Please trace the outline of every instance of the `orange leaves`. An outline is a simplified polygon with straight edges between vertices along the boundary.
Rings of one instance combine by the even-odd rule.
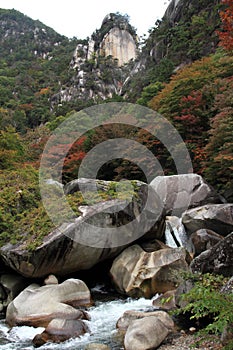
[[[225,10],[221,11],[220,10],[220,15],[222,23],[222,31],[217,31],[218,36],[219,34],[220,41],[219,45],[221,46],[228,51],[233,51],[233,0],[222,0],[222,4],[226,6]]]

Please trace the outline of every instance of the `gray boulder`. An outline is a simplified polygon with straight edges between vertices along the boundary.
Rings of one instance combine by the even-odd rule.
[[[153,316],[159,318],[168,329],[172,329],[174,327],[174,323],[170,316],[165,311],[155,310],[157,311],[146,312],[131,310],[127,310],[118,320],[116,325],[117,329],[121,331],[126,332],[131,322],[140,319]]]
[[[193,209],[187,210],[182,216],[182,221],[185,227],[187,234],[190,235],[194,232],[200,229],[205,229],[212,230],[222,236],[226,236],[233,231],[233,204],[210,204],[202,206]]]
[[[71,222],[63,224],[43,238],[43,243],[32,251],[28,251],[26,242],[19,243],[16,245],[7,244],[0,249],[0,253],[5,263],[12,268],[21,274],[27,277],[43,277],[53,274],[57,276],[65,275],[82,270],[89,269],[101,261],[115,257],[127,246],[140,238],[147,240],[151,238],[160,240],[164,233],[165,224],[165,219],[162,205],[153,189],[148,185],[135,182],[134,187],[135,190],[129,199],[114,199],[105,201],[92,205],[79,207],[81,214]]]
[[[7,308],[6,317],[6,321],[10,326],[25,325],[36,327],[46,327],[52,319],[58,318],[63,319],[81,319],[87,317],[85,313],[77,309],[77,307],[91,305],[91,298],[89,289],[83,281],[76,279],[69,279],[58,285],[46,285],[41,287],[35,284],[31,285],[24,290],[11,302]]]
[[[180,272],[184,270],[188,271],[188,265],[186,260],[187,254],[184,248],[170,248],[162,249],[150,253],[146,252],[138,245],[133,245],[122,252],[114,261],[110,271],[111,276],[114,283],[119,292],[126,294],[133,297],[142,297],[150,298],[157,293],[162,293],[172,289],[176,286],[180,279]]]
[[[233,247],[233,232],[232,232],[222,240],[211,248],[209,250],[205,251],[198,256],[191,262],[190,266],[193,272],[210,273],[222,274],[231,277],[233,274],[233,253],[232,255]]]
[[[132,321],[127,329],[124,341],[125,350],[148,350],[157,348],[163,341],[171,331],[162,321],[159,317],[151,316],[140,319]]]
[[[89,332],[89,330],[87,326],[82,320],[70,319],[53,319],[48,325],[44,331],[40,334],[38,334],[34,337],[32,343],[33,341],[34,346],[38,347],[48,342],[56,343],[60,343],[65,341],[71,338],[75,338],[85,334],[85,333]]]
[[[212,247],[224,238],[222,236],[211,230],[205,229],[201,229],[191,234],[190,239],[191,242],[193,247],[194,247],[194,256],[197,256],[206,250],[210,249]]]
[[[166,215],[170,215],[181,216],[182,213],[189,208],[191,208],[206,204],[213,203],[221,203],[225,202],[221,196],[217,194],[215,190],[205,182],[201,176],[196,174],[180,174],[182,175],[163,176],[159,176],[154,179],[150,184],[159,196],[165,207]]]

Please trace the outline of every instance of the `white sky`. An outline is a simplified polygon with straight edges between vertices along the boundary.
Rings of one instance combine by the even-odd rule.
[[[90,37],[95,30],[100,28],[102,21],[106,14],[119,11],[122,15],[127,13],[130,17],[130,22],[137,30],[138,35],[148,34],[148,30],[153,27],[156,20],[162,18],[163,15],[168,5],[169,0],[147,0],[143,1],[139,0],[80,0],[0,0],[0,8],[11,9],[13,8],[34,19],[38,19],[46,25],[54,29],[59,33],[71,38],[75,36],[80,39],[84,39],[88,36]]]

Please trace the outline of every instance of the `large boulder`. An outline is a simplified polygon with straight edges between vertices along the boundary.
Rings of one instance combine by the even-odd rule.
[[[63,319],[78,319],[87,318],[86,313],[77,309],[80,306],[87,306],[91,304],[91,298],[89,289],[83,281],[76,279],[69,279],[58,285],[46,285],[41,287],[35,284],[31,285],[24,290],[11,302],[7,308],[6,317],[6,321],[10,326],[23,325],[38,327],[46,327],[52,319],[58,318]]]
[[[43,238],[43,242],[36,248],[32,251],[28,249],[25,241],[16,245],[8,244],[4,246],[0,249],[0,253],[6,264],[21,274],[27,277],[44,277],[54,273],[57,277],[75,272],[89,269],[100,262],[114,257],[120,253],[125,247],[140,238],[145,239],[161,239],[164,233],[165,224],[165,219],[162,206],[158,197],[152,188],[146,184],[135,181],[129,190],[129,198],[124,199],[118,198],[111,199],[94,204],[89,206],[85,205],[79,207],[80,216],[69,222],[63,224]],[[94,185],[99,186],[105,191],[113,192],[117,198],[117,193],[123,185],[119,183],[111,182],[107,185],[105,181],[91,180],[84,182],[85,190],[94,191]],[[76,189],[72,187],[69,191],[73,192]],[[117,187],[114,193],[114,186]]]
[[[190,239],[191,242],[193,247],[194,247],[194,255],[197,256],[206,250],[210,249],[213,246],[223,239],[223,236],[222,236],[211,230],[205,229],[201,229],[191,234]]]
[[[132,321],[127,329],[124,341],[125,350],[148,350],[157,348],[171,331],[171,329],[166,326],[159,317],[151,316],[140,319]]]
[[[193,260],[190,266],[193,272],[210,273],[222,274],[226,276],[233,276],[233,253],[232,255],[233,247],[233,232],[226,237],[210,249],[202,253]]]
[[[202,206],[192,209],[186,211],[182,216],[182,221],[186,229],[187,234],[190,235],[194,232],[200,229],[205,229],[212,230],[222,236],[226,236],[233,231],[233,203],[229,204],[211,204]]]
[[[163,202],[165,207],[166,215],[170,215],[181,216],[182,213],[189,208],[191,208],[206,204],[213,203],[223,203],[224,199],[219,195],[216,192],[213,188],[206,183],[200,175],[194,174],[180,174],[182,175],[162,176],[157,176],[150,184],[154,189],[160,198]]]
[[[114,261],[110,271],[111,277],[119,292],[126,294],[133,297],[144,297],[149,298],[153,296],[157,293],[162,293],[172,289],[176,286],[180,279],[180,272],[184,270],[188,271],[188,265],[186,260],[187,256],[187,253],[184,248],[167,248],[149,253],[144,251],[139,245],[133,245],[122,252]]]
[[[171,329],[174,327],[174,323],[170,316],[169,316],[167,312],[158,310],[154,311],[144,312],[142,311],[128,310],[118,319],[116,326],[118,330],[125,332],[128,328],[131,322],[142,318],[154,316],[160,319],[166,327]]]
[[[48,342],[58,343],[63,342],[71,338],[80,337],[80,336],[85,334],[85,333],[89,332],[89,330],[87,326],[82,320],[68,319],[53,319],[48,325],[44,331],[40,334],[37,334],[33,339],[33,344],[37,347],[42,345]]]

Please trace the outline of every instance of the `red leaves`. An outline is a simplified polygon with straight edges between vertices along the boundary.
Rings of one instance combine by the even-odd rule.
[[[218,36],[219,34],[220,41],[219,45],[221,46],[228,51],[232,51],[233,49],[233,0],[222,0],[222,5],[226,5],[226,9],[222,11],[220,11],[220,16],[222,23],[222,31],[217,31]]]

